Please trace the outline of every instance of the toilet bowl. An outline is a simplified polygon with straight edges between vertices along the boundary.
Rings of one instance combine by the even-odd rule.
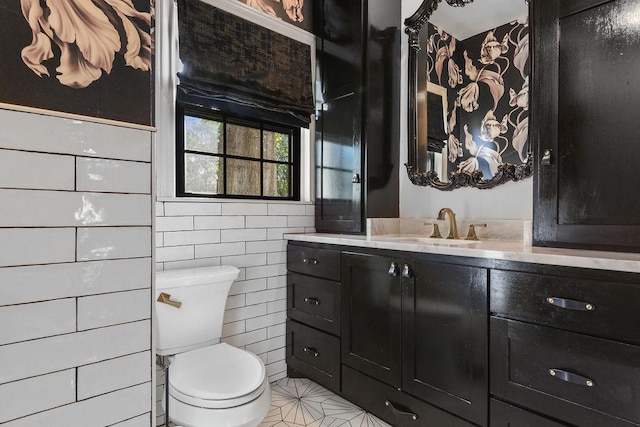
[[[212,426],[219,427],[255,427],[263,420],[271,404],[271,391],[262,361],[256,356],[248,352],[222,343],[177,355],[169,367],[169,402],[170,416],[174,423],[186,427]]]
[[[263,361],[254,354],[219,341],[227,295],[233,281],[238,275],[238,268],[224,266],[156,273],[156,306],[157,354],[169,357],[167,388],[169,419],[177,425],[185,427],[255,427],[264,419],[271,405],[271,392]]]

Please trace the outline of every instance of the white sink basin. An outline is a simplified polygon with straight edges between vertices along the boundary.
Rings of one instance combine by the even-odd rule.
[[[439,246],[460,246],[476,244],[479,241],[457,239],[435,238],[420,236],[394,235],[381,235],[379,236],[372,236],[370,240],[381,240],[402,243],[409,243],[430,245]]]

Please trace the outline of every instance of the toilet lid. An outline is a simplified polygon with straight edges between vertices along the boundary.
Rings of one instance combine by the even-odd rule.
[[[259,396],[265,388],[265,368],[262,360],[253,354],[231,346],[225,343],[221,343],[177,355],[169,368],[169,379],[170,393],[177,399],[189,404],[205,407],[229,407],[241,405]]]

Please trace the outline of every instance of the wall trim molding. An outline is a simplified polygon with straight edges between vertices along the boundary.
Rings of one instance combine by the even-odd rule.
[[[0,109],[16,111],[35,114],[57,117],[66,119],[83,121],[114,126],[134,129],[147,131],[156,132],[156,127],[144,125],[101,118],[70,113],[32,107],[3,103],[0,102]]]
[[[311,33],[296,26],[280,19],[269,15],[259,10],[245,4],[237,0],[199,0],[203,2],[240,17],[246,20],[262,26],[276,32],[311,46],[315,47],[315,36]]]

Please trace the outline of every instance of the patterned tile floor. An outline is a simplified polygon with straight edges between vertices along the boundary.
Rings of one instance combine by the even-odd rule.
[[[299,427],[304,426],[319,427],[391,427],[391,426],[321,386],[308,379],[295,379],[285,378],[272,384],[272,406],[265,419],[258,427]]]

